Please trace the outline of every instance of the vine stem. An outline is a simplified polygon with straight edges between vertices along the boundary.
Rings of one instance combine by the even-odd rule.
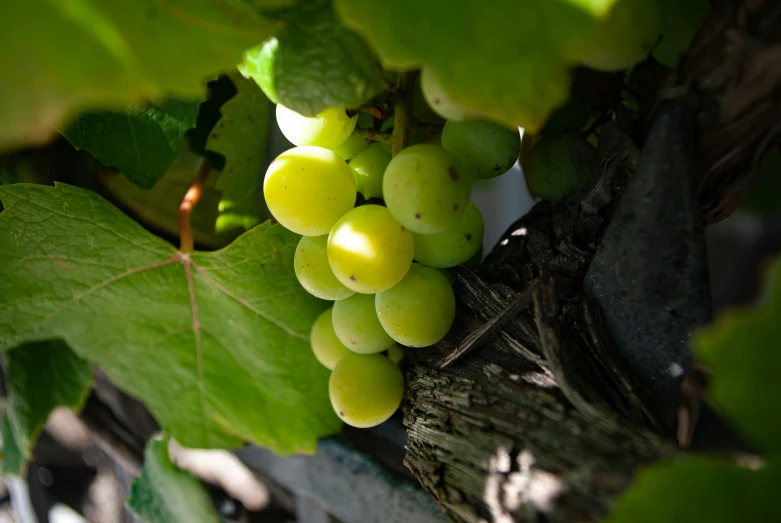
[[[382,132],[375,131],[371,129],[362,129],[356,128],[354,133],[362,137],[367,140],[372,141],[378,141],[390,145],[392,136],[390,133]]]
[[[397,93],[394,110],[394,126],[391,138],[391,149],[394,156],[409,145],[410,134],[412,122],[412,98],[416,71],[400,73],[397,88]]]
[[[187,254],[193,251],[194,247],[194,240],[191,225],[191,214],[193,209],[200,199],[203,192],[204,185],[211,169],[210,162],[204,157],[198,172],[198,176],[186,193],[179,207],[180,252]]]

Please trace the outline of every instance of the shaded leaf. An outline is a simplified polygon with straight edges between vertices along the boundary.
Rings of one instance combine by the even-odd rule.
[[[219,216],[216,221],[215,230],[218,233],[235,229],[247,230],[258,224],[269,215],[262,203],[262,189],[263,169],[267,150],[266,139],[268,131],[271,104],[255,82],[234,74],[232,78],[238,93],[221,107],[221,117],[212,130],[206,143],[206,150],[222,155],[226,161],[214,188],[222,193],[219,205]]]
[[[778,471],[771,467],[757,471],[740,468],[733,464],[710,459],[689,457],[675,462],[650,466],[641,472],[632,487],[618,501],[613,513],[606,521],[610,523],[661,523],[686,522],[731,523],[781,521],[781,505],[777,493],[780,478]]]
[[[152,105],[145,108],[130,108],[124,113],[103,112],[80,115],[76,121],[61,132],[75,148],[86,150],[106,165],[116,168],[142,189],[151,189],[175,160],[185,134],[194,124],[197,117],[200,102],[168,99],[158,106]]]
[[[329,107],[341,107],[354,108],[364,104],[383,89],[384,81],[382,70],[365,43],[359,36],[342,26],[333,11],[330,0],[303,0],[291,9],[274,14],[286,23],[275,37],[245,54],[245,60],[240,69],[245,76],[254,78],[263,89],[270,99],[302,114],[312,116]]]
[[[58,406],[68,407],[74,410],[80,410],[87,398],[92,387],[92,373],[89,363],[75,354],[63,341],[56,340],[25,344],[4,354],[4,366],[6,370],[7,404],[6,412],[14,438],[24,458],[29,459],[32,455],[32,447],[49,415]]]
[[[199,481],[189,473],[178,468],[171,462],[168,451],[168,440],[153,438],[146,444],[144,465],[140,478],[133,482],[130,496],[127,501],[128,507],[146,523],[219,523],[219,518],[210,499],[207,491]]]
[[[733,421],[744,434],[767,451],[777,453],[781,450],[781,409],[777,403],[781,395],[781,352],[779,342],[781,338],[781,257],[774,262],[770,270],[763,298],[756,307],[745,310],[734,310],[724,313],[714,324],[697,335],[695,345],[700,359],[714,374],[709,390],[709,396],[726,416]]]
[[[4,71],[0,85],[0,114],[4,115],[0,129],[0,149],[45,141],[77,111],[120,110],[145,100],[160,100],[165,93],[182,98],[203,98],[205,81],[240,62],[243,51],[270,37],[278,25],[258,15],[256,11],[280,6],[278,1],[244,3],[219,0],[140,0],[132,2],[119,2],[111,0],[27,0],[22,2],[0,2],[0,18],[4,23],[0,44],[5,51],[0,56],[0,70]]]
[[[710,11],[710,0],[689,0],[685,1],[673,0],[660,0],[661,11],[666,15],[662,18],[662,38],[658,45],[653,52],[653,56],[661,63],[671,67],[676,67],[681,54],[687,50],[701,25]]]
[[[21,449],[16,441],[7,415],[7,410],[2,413],[2,447],[3,459],[2,472],[7,475],[22,476],[24,465],[24,460]]]
[[[781,192],[781,150],[775,146],[769,149],[760,160],[755,173],[747,185],[740,202],[740,209],[751,213],[765,219],[776,218],[781,212],[781,203],[778,196]]]
[[[242,235],[228,247],[218,252],[183,254],[148,232],[94,193],[62,184],[54,186],[18,185],[0,187],[0,197],[7,209],[0,216],[0,244],[5,248],[0,263],[0,350],[7,350],[26,342],[57,337],[66,339],[75,352],[101,367],[118,386],[144,401],[169,434],[186,447],[235,447],[248,440],[284,454],[314,450],[317,438],[337,432],[340,423],[330,407],[327,390],[328,372],[315,360],[308,343],[309,328],[325,304],[305,293],[295,278],[292,260],[298,237],[277,225],[263,224]]]

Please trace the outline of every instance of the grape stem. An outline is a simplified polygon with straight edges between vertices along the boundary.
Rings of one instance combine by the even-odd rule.
[[[193,251],[194,247],[194,242],[191,224],[191,214],[193,209],[200,199],[203,192],[205,181],[209,174],[211,169],[210,162],[204,157],[198,172],[198,176],[186,193],[179,207],[180,252],[185,253],[189,253]]]
[[[394,156],[409,145],[412,122],[412,100],[413,90],[416,72],[414,71],[400,73],[396,96],[394,111],[394,126],[391,138],[391,149]]]
[[[362,137],[367,140],[372,141],[378,141],[390,145],[392,136],[391,133],[375,131],[371,129],[362,129],[356,128],[354,133]]]

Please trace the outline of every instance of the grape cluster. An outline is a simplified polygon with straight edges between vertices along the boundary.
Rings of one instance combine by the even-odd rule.
[[[278,104],[275,112],[280,130],[296,147],[279,155],[269,166],[264,182],[264,195],[270,212],[281,225],[302,236],[294,255],[294,270],[301,285],[312,295],[335,303],[312,324],[311,347],[317,359],[332,372],[328,388],[332,405],[342,421],[357,427],[370,427],[387,420],[400,405],[405,384],[398,366],[406,347],[425,347],[436,343],[446,335],[455,318],[455,298],[447,268],[461,264],[480,254],[484,231],[482,214],[470,199],[471,178],[491,178],[507,171],[519,157],[520,141],[518,133],[484,121],[447,121],[436,139],[411,145],[392,157],[386,143],[368,141],[355,131],[358,117],[341,108],[330,108],[313,117],[306,117]]]

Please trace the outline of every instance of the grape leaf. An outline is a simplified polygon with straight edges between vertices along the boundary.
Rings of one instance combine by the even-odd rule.
[[[660,7],[664,15],[662,19],[662,31],[663,37],[653,52],[653,56],[662,64],[676,68],[681,54],[688,49],[693,39],[710,10],[710,0],[689,0],[682,2],[678,0],[660,0]]]
[[[776,489],[781,479],[778,470],[772,467],[757,471],[740,468],[730,463],[704,458],[689,457],[671,463],[655,464],[641,471],[631,489],[618,500],[612,515],[606,519],[606,523],[652,523],[687,522],[734,523],[768,521],[781,521],[781,506]]]
[[[239,75],[231,75],[238,92],[221,107],[221,117],[214,127],[206,142],[206,150],[221,154],[226,160],[215,187],[222,193],[219,208],[220,213],[215,225],[215,231],[219,233],[233,229],[249,229],[270,216],[262,204],[261,188],[266,150],[266,142],[271,104],[254,81],[245,79]]]
[[[781,396],[781,351],[778,344],[781,339],[781,258],[777,258],[770,270],[763,298],[757,307],[747,310],[735,310],[724,313],[714,324],[697,335],[695,343],[699,357],[714,374],[708,395],[727,417],[733,420],[744,434],[767,451],[778,453],[781,449],[781,418],[778,401]]]
[[[0,350],[6,350],[27,342],[55,338],[64,338],[76,353],[101,367],[118,386],[143,400],[165,429],[184,446],[199,448],[232,448],[248,440],[282,454],[314,450],[317,438],[337,432],[340,424],[329,403],[327,389],[328,371],[315,360],[308,343],[309,329],[325,304],[308,295],[296,281],[292,260],[298,237],[277,225],[263,224],[249,231],[220,252],[184,254],[149,233],[95,193],[62,184],[51,187],[23,184],[0,187],[0,197],[7,209],[0,215],[0,244],[5,247],[0,266]]]
[[[334,14],[330,0],[306,0],[300,2],[293,8],[274,15],[285,21],[285,27],[271,40],[247,52],[241,70],[244,75],[255,79],[271,99],[301,114],[312,116],[329,107],[343,107],[354,108],[364,104],[383,89],[384,80],[381,68],[363,40],[353,32],[343,27]]]
[[[88,110],[119,110],[147,99],[158,100],[165,94],[186,98],[201,98],[204,94],[204,82],[241,61],[242,52],[272,35],[278,24],[259,15],[257,11],[280,6],[278,0],[254,1],[252,7],[244,3],[219,0],[138,0],[130,3],[111,0],[27,0],[22,2],[0,2],[0,18],[4,23],[0,44],[4,51],[0,57],[3,78],[0,82],[0,113],[4,116],[0,131],[0,149],[45,141],[76,112]]]
[[[80,411],[92,387],[92,373],[89,363],[72,352],[66,344],[59,340],[54,340],[27,344],[6,353],[4,359],[7,384],[7,408],[6,412],[14,438],[24,458],[29,459],[32,454],[32,446],[49,415],[56,407],[63,406]]]
[[[16,441],[8,418],[7,411],[4,411],[2,415],[2,459],[3,463],[2,470],[4,474],[18,476],[22,475],[24,464],[24,460],[21,449]]]
[[[335,6],[346,25],[364,37],[390,68],[402,70],[420,67],[429,71],[453,102],[501,123],[535,129],[541,127],[550,111],[567,99],[570,82],[569,68],[576,63],[586,41],[595,33],[597,20],[614,3],[597,0],[497,0],[493,2],[478,0],[455,0],[446,3],[411,0],[335,0]]]
[[[159,105],[151,105],[145,108],[128,108],[124,113],[104,112],[83,114],[71,125],[61,132],[75,148],[86,150],[106,165],[116,168],[142,189],[151,189],[163,175],[176,158],[186,131],[194,125],[198,112],[200,101],[186,101],[168,98]]]
[[[220,520],[205,488],[197,479],[187,472],[176,467],[171,461],[168,450],[168,440],[154,438],[148,442],[144,453],[145,457],[144,464],[140,478],[133,482],[127,504],[129,508],[147,523],[219,523]]]
[[[763,155],[758,164],[754,175],[749,182],[741,198],[739,209],[758,216],[764,219],[772,219],[781,214],[781,204],[777,195],[781,193],[781,147],[773,146]]]

